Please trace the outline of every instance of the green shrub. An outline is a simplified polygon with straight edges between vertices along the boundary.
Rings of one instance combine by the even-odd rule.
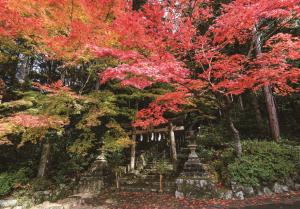
[[[13,189],[13,188],[19,184],[26,184],[24,183],[28,182],[28,169],[24,168],[22,168],[17,171],[18,172],[5,172],[0,174],[0,196],[4,196],[9,194]]]
[[[1,173],[0,176],[0,196],[3,196],[8,194],[12,191],[13,187],[13,180],[12,176],[8,173],[4,172],[6,173]]]
[[[154,166],[154,168],[158,174],[164,175],[167,174],[171,173],[173,171],[173,167],[172,164],[171,164],[168,162],[164,160],[160,160],[156,162]]]
[[[40,191],[49,190],[53,185],[53,184],[49,179],[43,178],[36,178],[32,180],[31,179],[30,186],[31,186],[33,191]]]
[[[300,151],[299,147],[271,142],[248,141],[243,143],[244,152],[242,157],[240,159],[236,159],[232,162],[228,164],[228,173],[230,180],[244,185],[255,186],[263,185],[267,185],[271,184],[275,182],[280,182],[284,183],[287,179],[296,177],[299,173],[299,167]]]

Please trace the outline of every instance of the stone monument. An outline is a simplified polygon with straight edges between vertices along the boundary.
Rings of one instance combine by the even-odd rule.
[[[177,189],[175,193],[175,197],[204,198],[208,198],[213,197],[215,193],[213,183],[209,179],[208,175],[196,152],[197,145],[196,140],[200,135],[200,127],[198,127],[198,133],[195,133],[195,131],[191,130],[188,132],[186,138],[189,142],[188,148],[191,150],[189,154],[188,159],[185,163],[182,172],[176,180]]]
[[[95,161],[91,164],[91,166],[87,171],[81,178],[78,185],[77,192],[82,193],[97,193],[101,191],[103,189],[104,185],[104,179],[106,175],[107,167],[107,163],[103,146],[103,144],[100,145],[102,146],[98,149],[99,153],[99,154]]]
[[[186,176],[204,176],[206,175],[205,172],[203,165],[200,161],[200,160],[196,152],[197,145],[196,141],[196,137],[200,136],[198,135],[196,135],[194,131],[189,131],[186,137],[186,138],[189,142],[188,149],[189,147],[190,152],[188,158],[184,165],[183,172],[182,174]]]

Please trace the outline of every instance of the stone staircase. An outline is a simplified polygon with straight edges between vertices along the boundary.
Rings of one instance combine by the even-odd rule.
[[[120,190],[122,191],[141,192],[139,191],[152,192],[159,192],[160,183],[159,180],[159,175],[155,169],[154,167],[154,163],[150,163],[139,173],[129,173],[123,176],[119,179],[120,185]],[[174,194],[176,190],[176,183],[175,181],[176,177],[171,175],[166,175],[163,179],[163,191],[166,193],[170,193]]]

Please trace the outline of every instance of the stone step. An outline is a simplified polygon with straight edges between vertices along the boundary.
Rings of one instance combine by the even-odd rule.
[[[159,192],[159,186],[157,187],[140,187],[142,186],[138,187],[132,186],[128,187],[130,186],[122,187],[121,185],[120,190],[122,191],[139,192],[143,191],[144,192]],[[171,188],[167,187],[163,188],[163,190],[165,193],[175,193],[176,189],[177,188]]]
[[[145,182],[141,181],[134,182],[120,181],[120,184],[123,185],[137,185],[142,186],[140,185],[149,186],[159,186],[160,184],[160,182],[147,182],[149,181]],[[172,187],[176,187],[176,183],[174,182],[163,182],[164,187],[165,186]]]

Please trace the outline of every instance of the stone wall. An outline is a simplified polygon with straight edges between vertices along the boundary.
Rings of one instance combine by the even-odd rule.
[[[212,198],[216,196],[216,191],[213,183],[208,179],[203,177],[198,176],[191,177],[181,176],[176,179],[176,181],[177,189],[175,193],[175,196],[179,198],[183,197],[192,198]]]

